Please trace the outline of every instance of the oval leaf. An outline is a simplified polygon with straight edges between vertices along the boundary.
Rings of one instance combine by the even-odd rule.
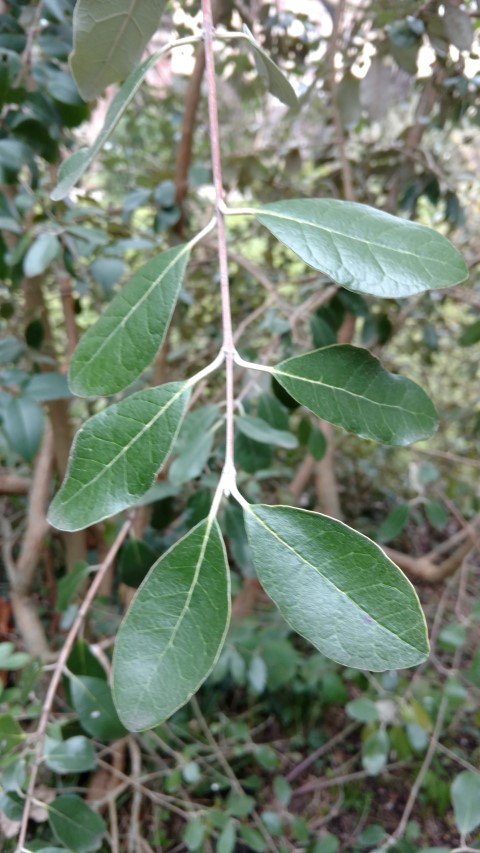
[[[102,129],[90,147],[82,149],[74,153],[64,160],[58,171],[58,182],[51,194],[52,200],[57,201],[66,197],[89,167],[98,153],[112,134],[125,111],[139,89],[149,70],[153,67],[165,50],[160,50],[153,54],[131,73],[114,97],[107,111]]]
[[[298,106],[298,101],[297,96],[293,88],[281,70],[270,57],[266,51],[258,44],[249,28],[244,23],[243,31],[248,42],[253,51],[254,58],[258,73],[263,80],[269,91],[283,103],[288,106],[293,107]]]
[[[406,297],[426,290],[447,287],[467,279],[468,270],[462,257],[447,239],[428,227],[398,218],[362,204],[329,199],[299,199],[277,202],[263,206],[256,215],[259,221],[309,265],[323,272],[343,286],[352,290],[390,298]]]
[[[118,633],[113,662],[113,695],[119,715],[126,727],[134,731],[156,726],[187,702],[208,676],[215,665],[223,645],[230,618],[230,580],[224,545],[217,522],[205,519],[196,526],[157,561],[139,589]]]
[[[185,383],[170,383],[159,387],[139,392],[110,407],[89,419],[78,432],[75,438],[65,479],[50,508],[48,517],[51,524],[59,529],[71,531],[81,529],[131,506],[149,489],[155,476],[171,449],[186,409],[191,392]]]
[[[32,460],[38,449],[42,438],[44,423],[43,413],[37,403],[27,397],[12,398],[2,410],[3,428],[8,441],[12,449],[28,461]]]
[[[298,445],[298,440],[292,433],[286,430],[279,430],[271,426],[261,418],[248,415],[244,415],[236,417],[235,422],[240,432],[250,438],[258,442],[289,449],[295,449]]]
[[[455,822],[461,835],[472,832],[480,825],[480,774],[472,771],[464,771],[457,775],[451,787],[451,797],[454,808]]]
[[[93,100],[110,84],[127,77],[139,62],[147,45],[157,28],[165,3],[160,0],[78,0],[75,6],[73,20],[74,49],[70,59],[71,70],[81,95],[87,101]]]
[[[60,253],[60,244],[58,238],[52,234],[45,233],[39,235],[30,246],[24,258],[23,265],[24,273],[26,277],[34,277],[40,275],[45,272],[50,263],[58,257]]]
[[[44,745],[44,759],[47,766],[54,771],[60,774],[78,773],[82,773],[95,768],[95,751],[92,742],[83,736],[75,736],[63,741],[58,741],[52,738],[46,737]]]
[[[106,825],[100,815],[89,808],[83,800],[77,796],[64,795],[56,798],[48,807],[48,817],[51,828],[56,838],[68,848],[76,853],[88,853],[99,849],[102,843],[102,838],[106,830]]]
[[[433,404],[423,390],[411,380],[390,373],[383,368],[379,361],[366,350],[348,345],[335,345],[288,359],[273,368],[277,381],[299,402],[320,417],[357,435],[393,445],[405,445],[429,437],[437,427],[437,418]]]
[[[408,580],[374,543],[337,520],[308,511],[281,506],[252,505],[245,509],[245,520],[254,564],[261,583],[288,623],[326,656],[346,666],[377,671],[414,666],[423,661],[429,652],[425,621],[415,590]]]
[[[70,681],[70,695],[72,704],[76,711],[83,729],[90,735],[103,741],[108,741],[121,738],[125,735],[126,731],[119,719],[113,703],[111,689],[108,683],[104,679],[90,676],[72,677]]]
[[[129,385],[153,359],[163,340],[175,306],[189,255],[189,245],[183,245],[163,253],[143,266],[114,298],[97,322],[83,335],[73,355],[69,370],[69,384],[75,394],[82,396],[113,394]]]

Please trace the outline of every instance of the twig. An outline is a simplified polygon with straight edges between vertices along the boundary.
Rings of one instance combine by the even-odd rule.
[[[131,526],[131,521],[129,520],[124,523],[104,560],[98,569],[95,577],[90,586],[80,607],[74,622],[66,638],[54,670],[44,702],[37,729],[35,734],[36,744],[35,756],[31,768],[31,772],[17,845],[16,853],[24,853],[24,848],[27,832],[29,819],[32,806],[39,767],[42,760],[43,744],[50,714],[61,677],[76,638],[91,605],[106,573],[109,569],[129,531]]]
[[[142,801],[142,791],[135,787],[132,797],[130,813],[130,821],[128,837],[128,853],[136,853],[139,838],[141,834],[139,830],[140,824],[140,812]],[[130,754],[131,765],[131,769],[130,773],[133,778],[138,779],[141,772],[141,755],[140,750],[133,736],[128,737],[128,746]]]
[[[313,763],[326,754],[335,746],[346,739],[354,731],[361,725],[357,722],[351,723],[312,753],[289,772],[286,776],[287,782],[292,782],[305,772]]]
[[[372,777],[366,771],[362,770],[329,778],[321,779],[306,783],[292,792],[292,797],[296,797],[302,795],[311,793],[315,791],[331,788],[346,784],[350,782]],[[395,769],[403,768],[410,763],[406,760],[403,760],[386,765],[383,771],[384,773]]]

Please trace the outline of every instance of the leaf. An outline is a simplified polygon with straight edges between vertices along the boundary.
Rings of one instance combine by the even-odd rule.
[[[173,486],[177,487],[199,476],[205,467],[211,454],[213,443],[213,430],[211,426],[207,426],[207,421],[201,417],[195,417],[200,411],[189,412],[182,427],[175,449],[176,457],[169,468],[168,477]],[[193,432],[192,425],[197,425]],[[218,407],[207,407],[213,409]]]
[[[108,683],[101,678],[86,676],[79,677],[73,676],[70,680],[70,694],[72,704],[79,717],[83,729],[93,737],[103,741],[110,741],[118,739],[124,736],[126,731],[117,714],[112,697],[111,689]]]
[[[2,714],[0,717],[0,754],[3,756],[11,750],[18,747],[26,737],[19,723],[11,716],[7,714]]]
[[[221,832],[218,838],[216,846],[216,853],[234,853],[236,838],[236,827],[233,820],[228,820]]]
[[[3,429],[11,448],[26,460],[31,461],[39,448],[42,437],[44,425],[44,417],[41,408],[32,400],[27,397],[12,398],[2,410]]]
[[[298,99],[295,91],[281,70],[273,61],[265,50],[259,45],[254,36],[246,24],[243,24],[243,30],[245,37],[253,51],[254,58],[258,73],[271,93],[287,106],[292,107],[298,106]]]
[[[361,204],[330,199],[299,199],[275,202],[262,207],[256,214],[258,220],[280,240],[308,264],[349,289],[382,297],[396,298],[409,296],[427,290],[445,287],[464,281],[468,275],[468,270],[462,257],[446,238],[426,226],[410,222]]]
[[[347,715],[352,719],[364,723],[368,723],[376,721],[379,719],[379,715],[376,703],[366,697],[362,697],[348,702],[345,708]]]
[[[369,736],[362,745],[362,766],[369,775],[375,776],[384,768],[387,762],[390,746],[388,734],[384,730],[380,729]]]
[[[26,277],[33,277],[38,276],[44,273],[52,261],[56,259],[60,253],[60,244],[58,238],[52,234],[45,233],[39,235],[33,242],[27,251],[23,261],[23,269]]]
[[[148,43],[158,26],[165,3],[159,0],[89,0],[78,0],[75,6],[73,19],[74,49],[70,59],[71,70],[81,95],[87,101],[93,100],[110,84],[126,77],[137,65]]]
[[[480,320],[475,321],[475,322],[464,327],[461,335],[458,340],[459,346],[465,347],[472,346],[480,341]]]
[[[52,200],[57,201],[66,197],[92,163],[96,156],[115,129],[124,113],[139,89],[146,75],[165,51],[161,50],[154,53],[129,75],[114,97],[106,113],[105,120],[102,128],[95,140],[89,148],[84,148],[74,153],[64,160],[60,166],[58,173],[58,182],[51,194]]]
[[[404,527],[409,517],[409,504],[400,504],[393,509],[386,517],[380,526],[377,532],[376,538],[378,542],[386,543],[390,541],[400,534]]]
[[[100,848],[102,843],[102,839],[107,827],[100,815],[90,809],[80,797],[71,795],[58,796],[48,807],[48,817],[51,828],[56,838],[68,848],[78,853],[89,853]]]
[[[75,736],[63,741],[58,741],[50,737],[46,737],[44,747],[44,759],[47,766],[52,770],[60,774],[79,773],[85,772],[94,768],[96,763],[95,756],[95,751],[92,742],[83,736]]]
[[[289,358],[272,369],[276,379],[296,400],[320,417],[364,438],[370,438],[387,444],[404,445],[429,437],[437,426],[436,414],[433,404],[423,390],[410,380],[390,373],[383,368],[379,361],[366,350],[348,345],[334,345],[303,355]]]
[[[298,440],[291,432],[274,428],[261,418],[248,415],[245,415],[236,417],[235,422],[240,432],[255,441],[284,448],[291,449],[298,447]]]
[[[182,282],[190,251],[189,243],[167,251],[143,265],[115,297],[97,321],[82,337],[73,355],[69,370],[69,383],[73,393],[82,396],[114,394],[129,385],[153,359],[162,343],[174,309]]]
[[[62,374],[51,371],[37,374],[31,378],[24,388],[25,395],[37,401],[51,401],[70,398],[71,396],[66,377]]]
[[[113,662],[113,696],[120,717],[129,730],[137,731],[158,725],[186,703],[209,675],[216,663],[223,645],[230,618],[230,580],[224,545],[217,522],[206,519],[193,528],[156,562],[138,591],[118,632]]]
[[[132,537],[131,536],[122,548],[118,565],[119,580],[124,583],[134,588],[139,586],[155,561],[156,554],[143,540]]]
[[[464,771],[457,775],[451,787],[451,797],[454,809],[455,822],[459,831],[463,835],[472,832],[480,825],[480,773],[471,771]]]
[[[445,3],[442,21],[444,30],[445,38],[460,51],[471,51],[474,35],[474,30],[472,22],[468,14],[453,3]]]
[[[242,470],[250,474],[254,474],[261,470],[266,469],[270,466],[272,459],[272,452],[270,446],[253,440],[240,432],[235,439],[235,458],[238,465]]]
[[[425,621],[415,590],[407,579],[373,542],[336,520],[308,511],[281,506],[248,505],[245,509],[245,519],[255,567],[260,581],[288,623],[326,656],[346,666],[377,671],[413,666],[423,661],[429,652]]]
[[[159,387],[139,392],[95,415],[82,426],[75,438],[65,479],[50,507],[48,518],[51,524],[61,530],[79,530],[129,507],[149,489],[156,474],[170,451],[188,403],[190,391],[185,383],[170,383]]]
[[[87,563],[79,562],[74,565],[73,569],[65,574],[57,583],[57,596],[55,606],[55,612],[61,612],[65,611],[72,601],[90,572],[90,567]]]
[[[24,352],[24,344],[17,338],[11,335],[8,335],[0,339],[0,364],[6,364],[10,362],[16,362]]]

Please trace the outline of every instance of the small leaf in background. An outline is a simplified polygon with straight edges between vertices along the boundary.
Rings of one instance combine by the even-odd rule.
[[[298,440],[291,432],[283,430],[276,429],[260,418],[248,415],[244,415],[235,417],[235,422],[239,431],[251,439],[258,442],[289,449],[295,449],[298,445]]]
[[[2,410],[1,416],[3,429],[10,447],[27,461],[31,461],[38,450],[42,439],[44,424],[44,416],[41,408],[32,400],[25,396],[12,398]]]
[[[183,422],[175,446],[175,458],[170,466],[168,474],[169,481],[175,486],[179,486],[199,476],[205,467],[211,454],[213,442],[213,428],[220,415],[217,405],[210,404],[189,412]]]
[[[158,27],[164,4],[161,0],[116,0],[114,6],[107,4],[102,0],[78,0],[74,8],[73,29],[74,37],[73,52],[70,58],[71,69],[80,93],[85,101],[90,101],[99,96],[108,85],[123,79],[132,72],[138,64],[149,41]]]
[[[65,611],[75,597],[80,588],[90,573],[90,568],[87,563],[79,562],[74,565],[73,569],[61,578],[57,584],[57,597],[55,605],[56,612],[61,612]]]
[[[459,623],[452,623],[444,626],[439,633],[439,642],[442,647],[448,650],[452,651],[462,647],[466,643],[467,635],[466,627]]]
[[[266,841],[259,831],[245,824],[239,824],[239,833],[241,837],[247,845],[249,851],[253,851],[253,853],[261,853],[268,849]]]
[[[11,335],[8,335],[0,339],[0,364],[6,364],[10,362],[15,362],[20,358],[23,353],[25,348],[23,343],[17,338]]]
[[[370,735],[364,742],[362,746],[362,766],[369,775],[378,775],[387,763],[390,746],[388,735],[385,730],[378,730]]]
[[[57,741],[49,737],[45,737],[44,750],[44,759],[47,766],[52,770],[60,774],[78,773],[82,773],[95,768],[95,751],[92,742],[83,736],[75,736],[63,741]]]
[[[68,848],[78,853],[87,853],[98,850],[102,844],[102,840],[107,828],[105,823],[99,814],[93,811],[80,797],[72,795],[64,795],[56,798],[48,807],[48,819],[52,830],[57,839]]]
[[[0,715],[0,744],[1,754],[4,755],[20,745],[25,738],[25,735],[19,723],[9,714]]]
[[[365,697],[362,697],[348,702],[345,708],[346,713],[350,718],[363,723],[378,721],[379,715],[375,702]]]
[[[468,270],[461,255],[446,238],[426,226],[398,218],[365,205],[333,199],[299,199],[275,202],[260,208],[255,217],[276,237],[312,267],[326,274],[338,283],[352,290],[388,298],[398,298],[459,283],[467,278]]]
[[[316,841],[312,849],[311,853],[336,853],[339,849],[339,842],[337,838],[330,833],[328,831],[320,840]]]
[[[454,809],[455,822],[459,832],[463,835],[474,831],[480,824],[480,773],[472,771],[464,771],[457,775],[451,787],[451,797]]]
[[[293,791],[291,785],[284,776],[275,776],[273,783],[273,790],[276,798],[282,806],[287,807],[291,799]]]
[[[42,275],[46,270],[52,261],[56,259],[60,255],[61,247],[58,239],[55,235],[44,233],[35,238],[24,256],[23,265],[24,274],[28,278]]]
[[[134,381],[153,359],[162,343],[176,304],[190,252],[189,245],[182,245],[166,251],[143,265],[114,298],[100,317],[81,338],[70,363],[68,379],[72,392],[80,396],[109,395],[118,392]]]
[[[116,707],[123,722],[131,730],[142,730],[159,724],[186,703],[212,671],[223,645],[230,618],[230,577],[224,545],[217,522],[208,519],[201,522],[174,545],[154,565],[138,591],[118,632],[113,662],[113,690]]]
[[[248,673],[247,675],[248,683],[251,689],[255,694],[260,695],[265,689],[267,681],[267,668],[263,658],[258,655],[253,655],[248,668]]]
[[[422,389],[410,380],[388,372],[375,357],[366,350],[348,345],[336,345],[287,359],[273,368],[276,379],[295,399],[318,416],[364,438],[371,438],[384,443],[403,446],[430,436],[437,427],[436,412],[431,401]]]
[[[189,819],[184,828],[182,835],[182,839],[184,843],[189,851],[198,851],[200,850],[206,835],[206,827],[200,818],[193,817]]]
[[[201,772],[200,767],[197,762],[191,761],[184,766],[182,770],[182,776],[186,783],[191,784],[196,784],[201,780],[202,776]]]
[[[101,257],[94,260],[90,266],[90,272],[95,280],[100,285],[105,296],[111,296],[114,286],[123,276],[125,272],[125,264],[120,258]]]
[[[24,387],[24,394],[33,399],[40,402],[47,401],[51,401],[70,398],[72,396],[68,384],[66,376],[62,374],[51,371],[37,374],[33,376]]]
[[[425,513],[430,524],[439,530],[443,529],[448,520],[448,513],[445,507],[440,501],[426,501],[425,506],[424,504]]]
[[[71,453],[67,473],[61,488],[50,506],[49,521],[56,528],[69,531],[81,529],[129,507],[145,494],[170,451],[186,409],[191,392],[183,383],[170,383],[159,387],[138,392],[115,404],[89,419],[76,434]]]
[[[107,674],[99,660],[90,648],[87,642],[81,638],[76,641],[68,658],[67,665],[68,671],[74,675],[81,676],[90,676],[107,681]]]
[[[15,652],[15,645],[11,642],[0,643],[0,671],[5,670],[14,670],[19,669],[27,665],[32,660],[29,654],[22,652]]]
[[[254,474],[261,470],[268,469],[272,461],[272,451],[270,445],[261,443],[254,440],[239,432],[235,439],[235,459],[240,469],[247,473]]]
[[[473,323],[465,327],[464,328],[462,333],[459,338],[458,343],[463,347],[468,347],[474,345],[480,341],[480,320],[478,320]]]
[[[234,817],[244,817],[251,813],[254,810],[256,803],[253,797],[243,794],[239,794],[234,791],[231,791],[227,799],[226,806],[226,810],[228,814]]]
[[[258,73],[263,80],[269,91],[278,98],[281,102],[290,107],[298,106],[298,100],[295,91],[280,69],[258,43],[246,24],[243,24],[243,31],[249,44],[253,50],[254,58]]]
[[[73,676],[70,681],[70,692],[72,705],[77,713],[83,729],[90,735],[103,741],[110,741],[121,738],[126,734],[126,730],[120,721],[113,703],[111,688],[107,682],[100,678],[89,676]]]
[[[408,521],[409,513],[409,504],[401,504],[390,511],[378,529],[376,536],[378,542],[386,543],[390,541],[400,534]]]
[[[444,14],[442,20],[446,39],[460,51],[470,51],[474,36],[474,30],[472,21],[468,14],[453,3],[445,3],[444,8]]]
[[[322,431],[316,427],[312,427],[309,436],[307,444],[308,451],[316,461],[320,461],[325,455],[327,448],[327,441]]]
[[[270,426],[278,430],[285,431],[289,431],[288,413],[285,407],[271,394],[267,393],[263,393],[258,397],[257,404],[257,415],[262,421],[266,421]]]
[[[157,556],[153,550],[142,540],[131,537],[124,545],[121,550],[118,565],[119,580],[131,587],[137,588],[145,577],[155,561]]]
[[[236,840],[236,828],[235,824],[232,820],[228,820],[222,830],[218,838],[216,846],[216,853],[234,853]]]
[[[407,579],[373,542],[336,520],[308,511],[281,506],[250,505],[245,510],[245,521],[255,567],[260,581],[288,623],[326,656],[347,666],[378,671],[414,666],[424,660],[428,653],[428,645],[425,621],[415,590]]]

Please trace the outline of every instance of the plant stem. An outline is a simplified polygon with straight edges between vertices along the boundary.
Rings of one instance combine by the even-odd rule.
[[[234,359],[235,351],[232,326],[229,283],[227,249],[224,216],[223,187],[221,163],[217,92],[215,74],[213,42],[214,30],[211,0],[202,0],[203,23],[210,132],[210,141],[215,199],[215,208],[217,224],[223,336],[223,351],[225,358],[226,380],[226,447],[224,469],[227,482],[235,477],[234,452]]]

